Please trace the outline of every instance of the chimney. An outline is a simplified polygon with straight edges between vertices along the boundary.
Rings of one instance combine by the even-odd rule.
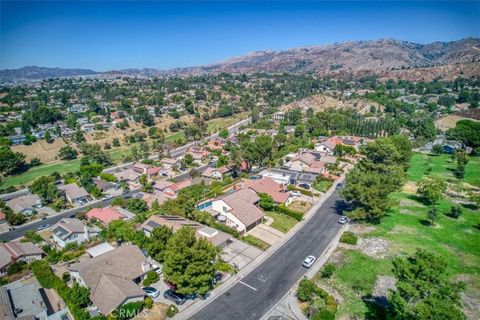
[[[143,261],[141,267],[142,265],[142,270],[143,272],[147,272],[151,270],[151,265],[148,261],[144,260],[146,261]]]
[[[84,225],[84,228],[85,240],[87,240],[88,242],[89,238],[89,233],[88,226],[86,225]]]

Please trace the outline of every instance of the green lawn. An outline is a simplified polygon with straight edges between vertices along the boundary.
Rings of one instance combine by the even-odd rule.
[[[167,141],[171,141],[171,142],[179,140],[179,139],[184,140],[185,140],[185,135],[183,131],[182,131],[166,136],[165,140]]]
[[[411,160],[411,165],[407,175],[408,180],[419,182],[424,175],[439,175],[447,178],[454,178],[453,171],[457,164],[452,160],[450,155],[443,154],[441,155],[431,155],[419,153],[416,153]],[[473,185],[480,186],[480,157],[469,157],[469,161],[466,167],[464,180]]]
[[[422,248],[442,256],[448,262],[448,272],[452,278],[461,275],[466,283],[466,292],[469,296],[480,297],[480,210],[464,207],[462,216],[457,219],[449,218],[444,214],[450,210],[453,203],[448,197],[439,203],[440,214],[434,228],[425,223],[427,209],[414,195],[403,192],[399,192],[392,195],[398,202],[391,212],[377,225],[370,225],[375,229],[361,237],[378,237],[387,240],[390,245],[387,258],[377,259],[368,256],[356,250],[339,249],[341,258],[336,262],[337,268],[330,280],[321,280],[317,276],[318,281],[327,283],[335,289],[345,300],[340,306],[337,316],[351,316],[365,319],[368,309],[361,297],[372,293],[377,275],[391,275],[393,257],[410,255],[418,248]],[[453,178],[452,172],[448,169],[454,166],[449,156],[430,156],[417,153],[413,158],[408,174],[409,180],[418,181],[425,175],[434,174],[449,178]],[[471,157],[467,169],[466,181],[472,184],[479,185],[479,157]]]
[[[3,188],[7,188],[11,186],[15,186],[28,185],[38,178],[42,176],[49,175],[55,172],[60,172],[58,173],[64,174],[68,172],[72,172],[78,170],[80,166],[80,159],[74,159],[76,160],[57,162],[53,163],[45,164],[32,168],[26,172],[19,175],[9,176],[4,179],[4,183],[0,186]],[[117,148],[108,150],[109,155],[114,163],[119,163],[122,158],[130,153],[129,147],[127,148]]]
[[[241,240],[260,249],[264,251],[270,247],[270,245],[262,240],[250,235],[246,235],[242,237]]]
[[[277,212],[273,211],[270,211],[265,214],[270,217],[274,220],[270,227],[272,227],[284,233],[288,232],[289,230],[295,226],[298,221],[293,218],[282,213]]]
[[[235,115],[231,117],[223,118],[218,118],[208,121],[208,129],[207,129],[209,133],[214,133],[219,131],[224,128],[226,128],[238,122],[242,119],[248,118],[249,112],[244,112]]]

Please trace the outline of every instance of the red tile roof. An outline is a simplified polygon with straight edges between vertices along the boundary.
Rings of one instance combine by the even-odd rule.
[[[88,219],[92,219],[94,218],[100,221],[105,224],[109,224],[111,221],[116,220],[123,219],[126,217],[114,208],[110,207],[106,207],[108,208],[95,208],[86,213],[86,215]]]
[[[276,183],[272,178],[266,177],[257,180],[253,180],[247,179],[244,184],[249,188],[253,190],[258,193],[264,193],[270,195],[276,203],[285,203],[289,197],[289,193],[284,192],[284,187],[280,184]]]

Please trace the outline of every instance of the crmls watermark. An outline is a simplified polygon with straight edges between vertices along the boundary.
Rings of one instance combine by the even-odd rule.
[[[114,310],[110,315],[111,318],[117,319],[123,319],[140,318],[146,318],[148,314],[146,310],[136,310],[120,309],[118,310]]]

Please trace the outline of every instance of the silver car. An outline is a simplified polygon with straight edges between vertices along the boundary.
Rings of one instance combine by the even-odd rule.
[[[315,263],[316,259],[313,255],[308,255],[310,256],[307,256],[304,260],[302,264],[303,267],[308,268],[309,268]]]

